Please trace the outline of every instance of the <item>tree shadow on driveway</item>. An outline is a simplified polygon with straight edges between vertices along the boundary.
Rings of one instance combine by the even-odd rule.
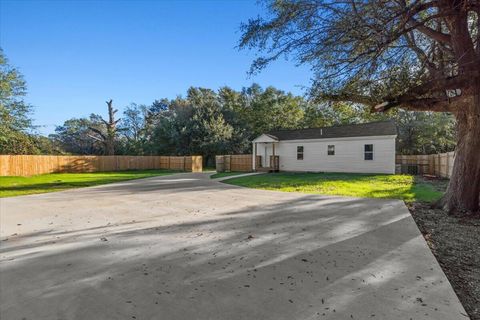
[[[315,319],[465,319],[462,308],[406,209],[401,201],[326,197],[255,191],[212,183],[205,186],[193,185],[186,180],[183,188],[151,179],[152,185],[139,186],[128,184],[91,189],[77,196],[87,199],[99,194],[132,194],[140,197],[130,209],[132,214],[140,209],[134,206],[148,199],[143,195],[157,195],[160,187],[165,198],[149,200],[162,201],[175,195],[178,199],[174,210],[166,205],[136,220],[71,229],[57,226],[9,237],[0,247],[1,267],[0,315],[6,319]],[[222,208],[215,204],[214,199],[227,201]],[[110,202],[105,208],[98,207],[99,213],[113,206]],[[195,212],[195,205],[202,207]]]

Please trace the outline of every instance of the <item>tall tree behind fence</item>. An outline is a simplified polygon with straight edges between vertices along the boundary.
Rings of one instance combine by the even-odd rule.
[[[32,155],[0,155],[0,176],[26,176],[50,173],[76,173],[87,172],[110,171],[136,170],[155,169],[167,169],[192,172],[202,172],[202,156],[54,156]]]

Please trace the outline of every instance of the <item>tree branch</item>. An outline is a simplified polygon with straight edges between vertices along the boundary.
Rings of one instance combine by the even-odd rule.
[[[434,98],[412,99],[411,100],[405,99],[398,99],[384,102],[372,108],[372,112],[384,112],[392,108],[397,107],[401,107],[409,110],[418,111],[450,112],[454,113],[458,111],[462,106],[467,105],[472,102],[472,97],[468,96],[459,96],[452,98]]]
[[[87,136],[95,140],[102,142],[105,142],[103,140],[93,135],[89,134],[87,134]]]
[[[443,33],[430,28],[426,26],[422,23],[417,22],[414,18],[410,18],[410,21],[417,25],[415,29],[429,37],[437,41],[442,43],[451,44],[451,36],[448,34]]]
[[[106,140],[106,136],[99,130],[95,128],[91,127],[89,127],[89,129],[99,135],[104,141]]]
[[[430,93],[445,93],[446,90],[462,89],[466,89],[473,79],[479,78],[480,74],[478,70],[473,70],[469,72],[458,76],[433,79],[411,89],[406,93],[401,96],[424,95]]]
[[[377,103],[372,97],[358,94],[321,94],[321,99],[332,101],[341,102],[347,101],[366,105],[373,107],[378,104]]]
[[[436,74],[437,72],[435,64],[431,61],[430,60],[428,56],[417,44],[413,32],[411,32],[404,35],[407,42],[409,48],[411,48],[416,54],[419,60],[423,62],[426,66],[430,72],[432,74]]]

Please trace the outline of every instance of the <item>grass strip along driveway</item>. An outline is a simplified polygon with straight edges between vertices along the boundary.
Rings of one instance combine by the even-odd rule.
[[[63,173],[39,175],[28,177],[20,177],[16,176],[0,177],[0,197],[9,197],[23,195],[34,194],[58,191],[74,188],[86,187],[122,181],[159,176],[177,173],[177,171],[167,170],[133,170],[131,171],[103,172],[85,173]]]
[[[273,174],[263,174],[229,179],[224,181],[225,183],[240,186],[259,189],[316,194],[334,195],[373,198],[387,198],[400,199],[409,202],[414,201],[431,202],[440,198],[442,194],[441,190],[432,184],[409,175],[356,174],[348,173],[277,173]]]
[[[219,172],[221,173],[216,173],[210,176],[211,179],[215,179],[232,176],[236,176],[244,174],[250,173],[252,172]]]

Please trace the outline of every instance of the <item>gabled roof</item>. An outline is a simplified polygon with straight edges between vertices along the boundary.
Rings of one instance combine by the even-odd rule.
[[[253,142],[263,143],[268,142],[277,142],[278,140],[278,138],[269,134],[266,134],[264,133],[252,141]]]
[[[272,136],[278,140],[294,140],[317,139],[351,137],[373,136],[398,135],[394,121],[378,121],[380,122],[375,122],[359,124],[343,125],[328,127],[304,129],[286,130],[279,130],[273,131],[266,133],[270,136]]]

